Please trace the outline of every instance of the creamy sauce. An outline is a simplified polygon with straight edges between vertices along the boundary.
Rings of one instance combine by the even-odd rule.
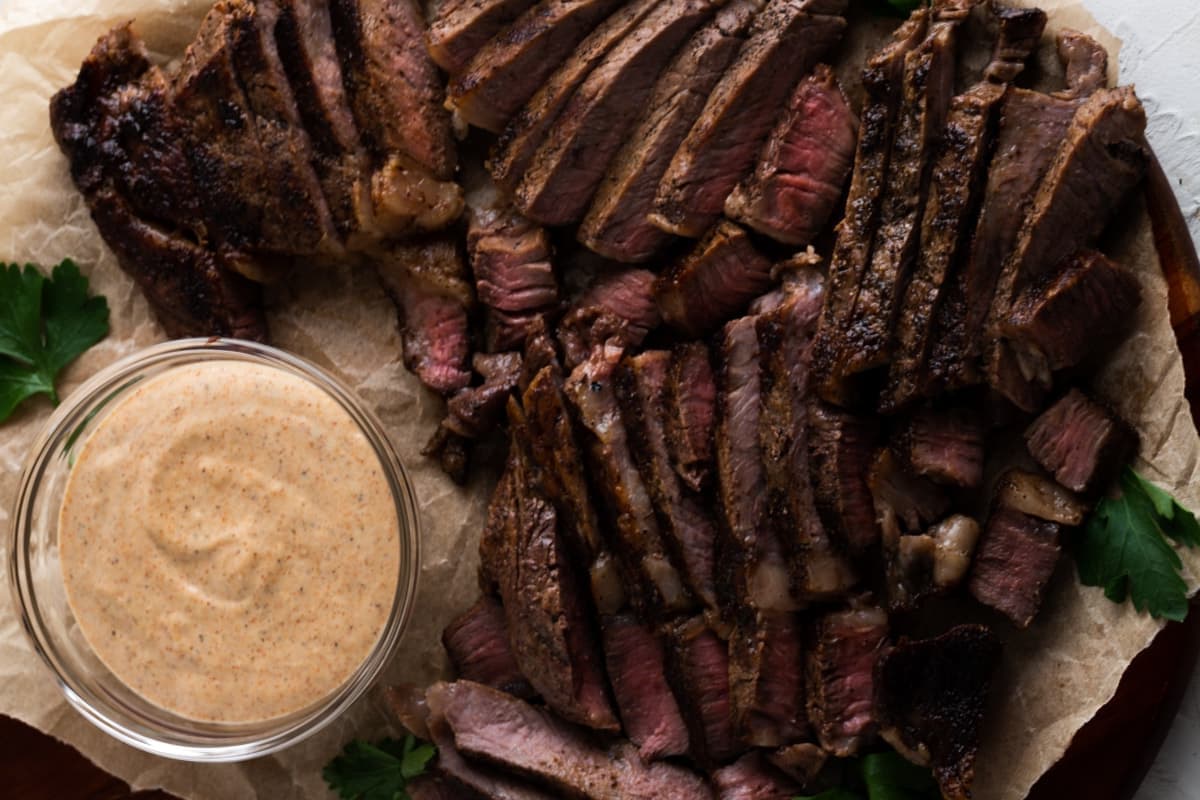
[[[85,640],[119,680],[153,704],[192,720],[235,723],[266,720],[310,707],[340,687],[364,661],[385,628],[397,586],[399,562],[398,519],[385,473],[368,440],[338,403],[308,381],[274,368],[228,359],[172,368],[134,388],[102,419],[81,450],[69,478],[60,515],[59,548],[68,600]]]

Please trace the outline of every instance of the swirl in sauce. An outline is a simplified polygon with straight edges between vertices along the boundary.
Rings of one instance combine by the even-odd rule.
[[[68,601],[84,638],[115,677],[149,702],[184,717],[205,722],[243,723],[267,720],[311,707],[343,685],[368,656],[386,626],[397,586],[399,563],[398,518],[387,478],[372,446],[346,411],[334,399],[303,378],[272,367],[222,359],[173,368],[134,388],[100,421],[80,451],[67,483],[59,521],[59,550]]]

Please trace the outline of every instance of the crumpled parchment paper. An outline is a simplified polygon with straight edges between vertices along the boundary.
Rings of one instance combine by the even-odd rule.
[[[138,290],[123,274],[97,234],[49,131],[47,105],[52,92],[72,81],[83,58],[103,31],[130,18],[152,47],[165,56],[179,56],[210,4],[199,0],[7,0],[0,25],[0,260],[52,264],[67,256],[75,259],[112,306],[112,334],[69,368],[61,385],[65,395],[105,364],[163,338]],[[344,267],[306,274],[271,292],[270,315],[274,344],[305,356],[346,380],[379,414],[410,471],[419,500],[424,535],[420,591],[416,614],[383,681],[423,684],[438,677],[445,668],[440,629],[476,597],[477,540],[495,470],[475,468],[472,485],[460,490],[418,453],[440,417],[441,406],[402,367],[394,311],[369,272]],[[1128,662],[1149,644],[1161,626],[1126,605],[1113,605],[1096,589],[1080,587],[1065,560],[1038,623],[1008,644],[979,764],[978,800],[1018,800],[1065,750],[1076,731],[1111,697]],[[197,765],[156,758],[120,744],[95,729],[66,704],[52,678],[26,641],[14,609],[0,600],[0,710],[73,745],[102,767],[140,788],[160,787],[185,798],[327,798],[319,770],[353,736],[380,736],[386,724],[369,696],[323,732],[282,753],[238,765]],[[1138,273],[1145,295],[1134,333],[1116,354],[1096,386],[1141,432],[1144,451],[1138,468],[1192,508],[1200,508],[1196,475],[1200,444],[1183,396],[1184,374],[1166,312],[1166,292],[1144,212],[1111,252]],[[0,430],[0,531],[9,527],[18,479],[30,444],[51,410],[41,399],[26,406]],[[1117,41],[1099,29],[1079,3],[1045,0],[1054,27],[1071,26],[1099,36],[1116,53]],[[1200,577],[1200,552],[1183,553],[1190,586]],[[864,43],[855,36],[848,57],[858,58]],[[0,593],[7,595],[7,570],[2,570]],[[6,536],[0,548],[8,561]]]

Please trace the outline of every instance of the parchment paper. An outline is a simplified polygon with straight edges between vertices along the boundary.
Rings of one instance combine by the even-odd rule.
[[[170,56],[181,53],[210,4],[199,0],[8,0],[0,25],[0,260],[52,263],[74,257],[112,308],[112,335],[70,367],[61,386],[66,394],[105,364],[163,338],[141,296],[101,242],[48,130],[47,102],[53,92],[72,81],[82,60],[103,31],[132,17],[152,47]],[[441,407],[402,367],[394,312],[371,275],[355,269],[334,269],[303,277],[272,293],[270,319],[275,344],[310,358],[345,379],[380,415],[416,483],[424,529],[419,609],[384,682],[428,683],[445,669],[439,638],[441,628],[476,596],[477,538],[495,471],[477,468],[471,486],[458,490],[418,453],[439,418]],[[1037,624],[1008,644],[980,765],[976,796],[982,800],[1017,800],[1065,750],[1075,732],[1111,697],[1126,666],[1155,636],[1160,625],[1079,585],[1066,559]],[[319,771],[349,737],[381,735],[386,724],[369,697],[320,734],[281,754],[238,765],[196,765],[159,759],[121,745],[95,730],[64,702],[50,674],[29,647],[12,608],[0,600],[0,710],[72,744],[102,767],[140,788],[160,787],[186,798],[327,798]],[[1184,374],[1166,313],[1166,293],[1143,211],[1139,223],[1114,245],[1113,254],[1137,272],[1146,296],[1135,329],[1099,380],[1098,389],[1142,432],[1143,456],[1138,468],[1194,509],[1200,507],[1196,476],[1200,444],[1183,396]],[[30,443],[51,411],[48,402],[30,403],[0,430],[0,530],[8,529],[16,486]],[[1054,12],[1051,25],[1075,27],[1098,36],[1116,52],[1116,41],[1097,27],[1078,3],[1047,0],[1039,5]],[[1200,574],[1200,553],[1184,553],[1190,586]],[[0,592],[7,596],[7,570],[2,570]]]

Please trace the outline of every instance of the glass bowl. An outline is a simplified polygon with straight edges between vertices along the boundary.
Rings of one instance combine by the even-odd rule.
[[[94,725],[122,742],[160,756],[198,762],[243,761],[285,748],[315,733],[336,718],[367,690],[390,658],[411,616],[419,569],[419,529],[412,485],[380,422],[345,385],[307,361],[268,346],[245,341],[218,339],[187,339],[150,347],[107,367],[71,394],[55,411],[34,445],[19,485],[10,539],[10,579],[16,607],[36,652],[51,669],[69,703]],[[350,415],[374,449],[391,490],[399,526],[399,571],[393,604],[379,639],[358,669],[336,691],[302,710],[262,722],[240,723],[197,722],[149,703],[114,676],[89,647],[68,604],[58,557],[59,510],[69,475],[80,448],[117,399],[144,380],[178,366],[213,360],[247,361],[287,372],[320,388]]]

